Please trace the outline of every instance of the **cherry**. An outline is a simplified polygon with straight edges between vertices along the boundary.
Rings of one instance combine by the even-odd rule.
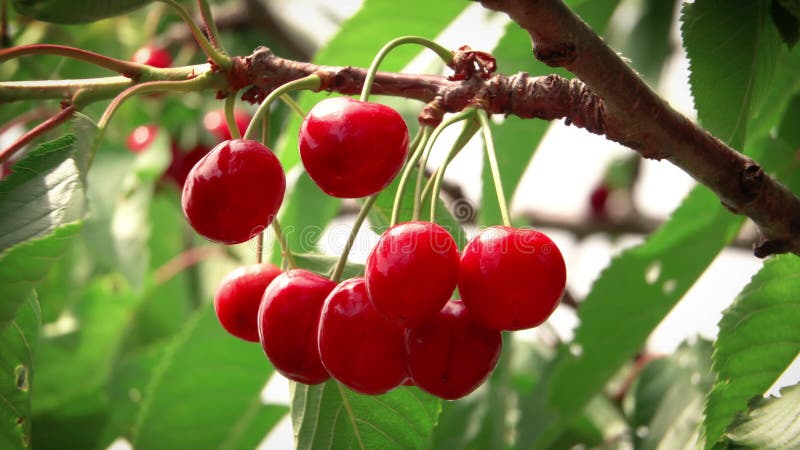
[[[394,109],[381,104],[364,102],[347,97],[327,98],[316,104],[306,116],[301,126],[299,137],[299,149],[304,166],[309,175],[322,190],[333,197],[346,198],[356,198],[374,194],[387,186],[402,168],[408,149],[408,129],[401,116]]]
[[[490,329],[503,330],[519,330],[537,326],[549,317],[558,304],[565,288],[566,270],[563,258],[558,248],[549,237],[539,231],[501,226],[493,226],[480,231],[467,245],[462,254],[458,287],[462,299],[474,319]]]
[[[172,58],[170,54],[166,49],[152,45],[148,45],[136,50],[131,59],[134,62],[157,68],[168,68],[172,63]]]
[[[408,222],[393,226],[383,233],[379,241],[368,257],[365,270],[366,283],[370,298],[376,309],[390,320],[395,320],[406,326],[415,324],[435,315],[448,301],[458,282],[459,256],[457,245],[448,231],[436,224],[429,222]]]
[[[210,240],[228,244],[241,243],[255,236],[272,222],[281,204],[285,190],[285,175],[277,158],[270,149],[255,141],[247,140],[229,140],[218,144],[191,169],[182,190],[182,207],[187,220],[197,232]]]
[[[135,128],[134,131],[126,138],[126,147],[132,152],[139,153],[149,147],[156,138],[158,131],[158,126],[154,124],[144,125]]]
[[[248,341],[259,342],[259,332],[257,324],[258,311],[265,289],[281,272],[279,268],[271,264],[263,263],[238,268],[226,276],[220,284],[215,295],[214,302],[215,312],[223,328],[236,337]]]
[[[590,194],[589,203],[591,216],[596,220],[604,220],[608,218],[608,205],[607,205],[610,192],[608,187],[604,184],[600,184],[593,189]]]
[[[424,323],[406,331],[406,348],[409,373],[414,384],[425,391],[444,399],[452,400],[460,398],[472,392],[486,380],[496,365],[502,350],[502,332],[485,328],[473,320],[462,302],[451,299],[435,317]]]
[[[206,129],[219,140],[226,140],[233,139],[226,121],[224,110],[219,109],[207,112],[203,119],[203,124]],[[246,112],[238,109],[234,111],[234,120],[241,135],[244,135],[252,117]]]
[[[305,270],[290,270],[279,276],[273,281],[264,293],[261,307],[258,312],[258,327],[262,348],[276,370],[289,379],[307,384],[317,384],[327,380],[330,376],[320,360],[318,344],[318,327],[324,300],[337,284],[321,276]]]
[[[377,312],[369,299],[364,278],[358,277],[341,282],[328,296],[323,307],[319,327],[319,349],[322,362],[332,377],[355,391],[365,394],[375,395],[384,393],[402,384],[407,378],[404,343],[404,328],[387,320]]]

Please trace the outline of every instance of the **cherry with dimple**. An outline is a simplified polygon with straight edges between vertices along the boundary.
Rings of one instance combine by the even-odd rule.
[[[131,59],[133,62],[157,68],[168,68],[172,63],[172,58],[169,52],[164,48],[153,45],[147,45],[136,50]]]
[[[543,233],[530,229],[522,229],[505,226],[493,226],[480,231],[467,245],[462,252],[458,287],[461,298],[475,320],[490,329],[511,331],[535,327],[545,321],[556,308],[565,289],[566,269],[563,257],[554,242]]]
[[[150,146],[155,139],[158,133],[158,126],[153,124],[148,125],[143,125],[136,128],[132,131],[126,139],[126,146],[132,153],[140,153]]]
[[[194,165],[188,175],[182,191],[182,206],[185,216],[196,232],[210,240],[228,244],[235,244],[249,240],[270,225],[282,202],[285,190],[285,176],[279,161],[269,148],[256,141],[237,139],[220,143]]]
[[[404,329],[380,315],[369,300],[364,277],[359,277],[342,281],[326,298],[322,311],[319,328],[319,349],[322,362],[332,377],[353,390],[364,394],[375,395],[384,393],[402,384],[407,377],[404,342]]]
[[[257,321],[258,312],[265,289],[281,272],[279,268],[271,264],[263,263],[238,268],[226,276],[220,284],[216,292],[214,300],[214,306],[217,317],[224,329],[234,336],[247,341],[259,342],[259,335]]]
[[[370,298],[375,307],[381,314],[406,326],[417,324],[434,315],[446,304],[458,282],[459,256],[457,245],[447,230],[435,223],[418,221],[399,224],[385,231],[367,259],[365,270],[366,283]]]
[[[333,197],[346,198],[358,198],[373,194],[388,186],[403,166],[408,150],[408,129],[400,114],[390,107],[376,103],[365,102],[347,97],[335,97],[318,102],[308,113],[302,123],[299,135],[299,146],[302,162],[308,174],[322,190]]]
[[[444,399],[453,400],[463,397],[473,391],[485,381],[494,369],[500,356],[502,347],[501,331],[487,329],[475,322],[462,302],[451,299],[436,316],[422,324],[407,330],[405,341],[409,374],[414,384],[425,391]]]
[[[258,327],[262,348],[276,370],[289,379],[307,384],[316,384],[326,381],[330,376],[320,360],[318,342],[318,328],[322,308],[326,298],[336,285],[333,281],[321,276],[305,270],[296,269],[288,271],[277,277],[266,290],[258,314]]]

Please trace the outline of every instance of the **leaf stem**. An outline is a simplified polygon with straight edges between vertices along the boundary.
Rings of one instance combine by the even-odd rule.
[[[502,184],[502,179],[500,175],[491,129],[487,113],[482,109],[478,111],[478,118],[480,121],[485,143],[486,152],[489,163],[496,194],[503,223],[506,226],[511,226],[511,222],[506,199]]]
[[[52,44],[32,44],[0,50],[0,62],[20,57],[32,55],[54,55],[66,57],[86,62],[115,72],[130,78],[138,78],[141,74],[147,70],[147,66],[130,61],[126,61],[110,57],[79,48]]]
[[[430,209],[430,221],[435,223],[436,215],[436,209],[441,188],[441,184],[445,173],[450,161],[455,157],[455,154],[459,152],[480,128],[480,124],[475,120],[474,115],[466,120],[464,124],[461,132],[453,144],[446,157],[445,161],[440,165],[433,179]],[[425,198],[424,190],[420,198]]]
[[[263,115],[268,112],[271,104],[274,100],[291,91],[304,89],[315,90],[319,89],[321,85],[321,79],[317,74],[312,74],[307,76],[284,84],[272,91],[263,101],[255,113],[244,135],[244,139],[252,139],[255,133],[257,120]]]
[[[354,222],[347,241],[333,273],[330,279],[338,284],[345,268],[348,257],[356,238],[358,232],[360,228],[377,198],[379,194],[373,194],[367,198]]]
[[[449,67],[452,63],[453,59],[453,52],[435,42],[425,38],[417,36],[404,36],[392,40],[383,46],[375,56],[367,72],[360,97],[360,101],[367,101],[379,66],[388,53],[395,48],[404,44],[418,44],[433,50]]]
[[[20,149],[37,137],[49,130],[61,124],[71,117],[75,113],[76,109],[73,105],[70,105],[60,111],[27,132],[7,147],[0,152],[0,163],[4,162]]]
[[[282,228],[276,216],[271,223],[273,231],[279,243],[281,249],[281,253],[284,260],[288,265],[290,269],[295,269],[297,266],[292,253],[288,245],[288,241],[283,233]]]
[[[227,55],[222,45],[218,29],[213,17],[210,7],[210,5],[207,0],[197,0],[198,5],[201,15],[202,20],[207,32],[208,38],[212,46],[222,54]]]
[[[204,52],[214,63],[225,71],[229,71],[233,66],[233,62],[228,56],[221,53],[214,47],[204,35],[200,29],[190,16],[186,9],[174,0],[158,0],[172,7],[189,28],[198,44]]]
[[[224,114],[227,126],[231,135],[233,139],[241,139],[241,134],[239,130],[238,125],[235,120],[234,109],[235,108],[236,94],[234,93],[229,93],[225,100],[224,109]]]
[[[423,126],[417,133],[410,146],[411,151],[411,155],[401,175],[395,196],[390,222],[390,226],[397,225],[399,218],[403,195],[409,180],[411,173],[421,157],[429,137],[433,129],[431,126]]]

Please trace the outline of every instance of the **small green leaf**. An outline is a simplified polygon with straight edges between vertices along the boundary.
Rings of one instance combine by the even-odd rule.
[[[0,332],[0,449],[22,449],[31,447],[31,393],[34,373],[33,354],[38,339],[41,322],[41,313],[35,292],[31,292],[24,306],[19,309],[13,321]]]
[[[426,448],[430,446],[432,435],[440,410],[440,401],[416,388],[401,387],[381,396],[369,396],[356,394],[332,379],[322,384],[310,386],[292,383],[292,414],[297,450],[331,449],[409,449]]]
[[[723,314],[713,356],[713,367],[718,377],[707,399],[705,426],[706,448],[711,448],[720,438],[737,413],[746,409],[748,399],[755,395],[763,395],[800,352],[800,336],[797,332],[797,325],[800,321],[800,279],[797,275],[800,271],[800,258],[793,255],[783,255],[769,259]]]
[[[77,5],[73,1],[67,0],[12,0],[12,4],[19,13],[42,21],[64,24],[74,24],[90,22],[127,13],[150,3],[153,0],[117,0],[113,1],[101,0],[86,0]]]
[[[726,438],[738,446],[745,446],[749,448],[764,450],[780,450],[800,448],[800,384],[782,389],[780,397],[762,398],[758,397],[748,405],[749,407],[747,412],[738,416],[725,434]]]
[[[261,403],[260,393],[273,370],[258,344],[241,341],[227,334],[218,322],[212,304],[206,304],[184,323],[184,328],[175,338],[161,359],[144,394],[132,438],[134,448],[159,449],[192,448],[240,448],[238,442],[253,442],[253,432],[261,439],[274,423],[270,424],[269,414],[263,412],[266,406]]]

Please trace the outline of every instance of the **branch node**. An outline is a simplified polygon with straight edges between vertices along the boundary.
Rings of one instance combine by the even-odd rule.
[[[759,242],[754,244],[753,252],[755,257],[762,258],[775,254],[786,253],[791,251],[791,241],[783,239],[767,240],[762,240]]]
[[[761,187],[765,176],[763,170],[759,165],[752,161],[748,161],[740,173],[740,177],[739,178],[741,191],[747,201],[751,201],[756,198]]]
[[[441,95],[437,95],[433,100],[427,103],[418,116],[418,120],[421,126],[429,126],[436,127],[442,122],[445,111],[443,105],[443,99]]]
[[[549,42],[535,45],[533,52],[535,57],[539,60],[551,67],[560,67],[569,66],[576,59],[576,45],[572,42]]]

